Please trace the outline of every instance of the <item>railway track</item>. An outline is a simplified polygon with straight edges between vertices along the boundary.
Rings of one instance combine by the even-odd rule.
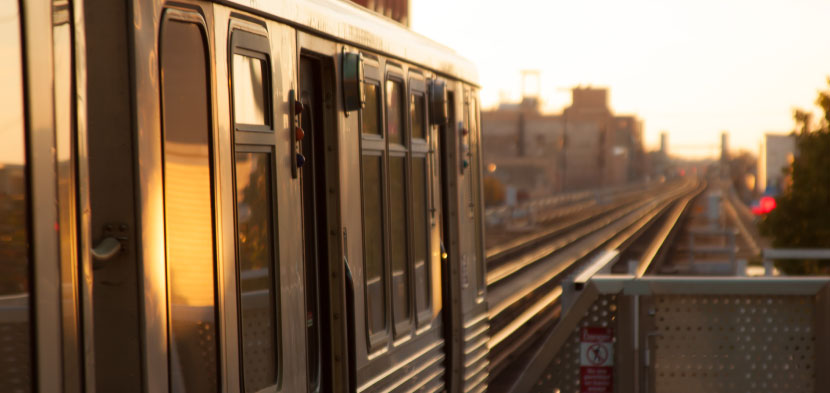
[[[487,344],[490,352],[490,386],[497,390],[502,383],[511,383],[516,370],[521,368],[516,362],[538,337],[558,320],[561,311],[562,281],[568,275],[574,272],[595,253],[602,250],[624,250],[630,245],[653,238],[652,243],[665,242],[673,226],[679,219],[692,197],[700,193],[706,185],[694,180],[685,180],[618,197],[611,203],[584,210],[582,214],[570,215],[539,232],[523,236],[488,249],[487,297],[490,321],[490,338]],[[641,247],[649,251],[653,248]]]
[[[502,227],[487,227],[487,250],[488,270],[492,268],[494,262],[508,259],[511,254],[533,246],[534,242],[543,241],[558,232],[569,230],[578,224],[588,222],[602,215],[619,209],[624,206],[638,201],[644,193],[659,193],[674,186],[670,184],[656,183],[648,185],[640,185],[636,187],[623,188],[595,196],[582,198],[563,205],[555,205],[536,211],[535,226],[527,229],[523,232],[509,231]],[[593,193],[584,192],[579,195]]]

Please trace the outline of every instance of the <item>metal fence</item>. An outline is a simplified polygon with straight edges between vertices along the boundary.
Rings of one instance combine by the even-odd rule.
[[[631,275],[594,275],[578,292],[568,311],[553,330],[549,332],[533,355],[533,359],[513,388],[514,392],[558,392],[563,393],[604,392],[684,393],[689,392],[826,392],[830,383],[830,373],[822,372],[830,363],[830,277],[787,278],[783,277],[638,277]]]

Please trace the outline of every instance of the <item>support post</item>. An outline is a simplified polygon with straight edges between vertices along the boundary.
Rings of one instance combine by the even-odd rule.
[[[618,306],[616,327],[615,372],[614,378],[616,387],[615,392],[620,393],[639,393],[639,363],[638,317],[639,295],[618,295],[617,306]]]
[[[830,335],[827,334],[830,332],[830,284],[826,284],[817,294],[815,300],[814,322],[815,342],[815,359],[814,370],[826,370],[830,365]],[[816,379],[814,384],[815,392],[825,391],[830,384],[830,373],[824,372],[815,373]]]

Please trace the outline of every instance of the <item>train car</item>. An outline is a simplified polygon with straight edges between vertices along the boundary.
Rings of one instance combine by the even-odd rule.
[[[441,391],[480,392],[486,390],[488,325],[483,241],[478,87],[475,67],[448,49],[353,4],[336,0],[54,0],[0,0],[0,51],[3,55],[0,171],[0,392],[332,392]]]

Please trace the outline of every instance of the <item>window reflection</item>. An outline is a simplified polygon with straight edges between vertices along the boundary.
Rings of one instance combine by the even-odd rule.
[[[237,124],[262,125],[268,125],[265,89],[263,75],[267,75],[265,68],[266,62],[261,59],[233,53],[233,95],[234,119]]]
[[[22,66],[18,1],[0,0],[0,54],[3,60],[0,64],[0,116],[0,194],[0,390],[27,392],[31,390],[32,379],[30,330],[29,315],[30,278],[29,271],[29,235],[27,219],[28,205],[25,150],[25,130],[24,126]]]
[[[374,334],[386,331],[386,300],[384,280],[384,242],[386,237],[383,228],[383,211],[384,207],[382,194],[383,186],[381,167],[381,155],[362,155],[363,167],[363,192],[364,252],[368,316],[369,333]]]
[[[426,159],[423,157],[413,157],[412,162],[412,193],[413,215],[413,255],[415,272],[416,290],[416,308],[419,313],[429,308],[429,293],[428,266],[426,262],[428,253],[427,235],[428,237],[427,226]]]
[[[389,157],[389,198],[390,251],[392,272],[392,294],[394,319],[396,324],[409,320],[410,312],[408,261],[408,249],[406,188],[405,157]]]
[[[387,112],[387,133],[390,143],[403,144],[404,126],[404,101],[402,83],[394,80],[386,80],[386,86]]]
[[[426,132],[425,131],[425,105],[424,101],[425,99],[424,95],[418,94],[412,94],[410,104],[410,113],[412,128],[412,137],[414,138],[425,139]]]
[[[377,84],[373,83],[364,82],[365,98],[365,105],[363,109],[362,120],[362,132],[366,134],[380,135],[381,131],[379,126],[380,122],[380,106],[379,87]]]
[[[210,148],[210,112],[207,69],[204,36],[197,24],[169,21],[162,27],[161,50],[164,150],[164,200],[170,324],[170,383],[172,392],[217,392],[217,342],[215,302],[214,252]]]
[[[236,174],[237,204],[239,290],[241,322],[244,387],[246,392],[252,392],[276,383],[277,370],[276,321],[274,254],[273,246],[275,239],[273,229],[271,160],[269,153],[254,153],[236,152]]]

